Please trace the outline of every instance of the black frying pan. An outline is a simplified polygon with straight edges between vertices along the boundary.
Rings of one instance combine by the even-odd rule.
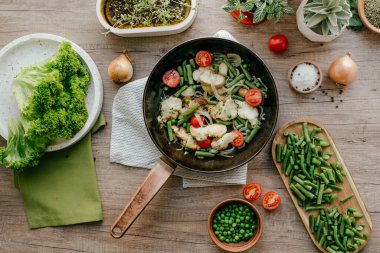
[[[111,235],[116,238],[122,237],[125,232],[166,181],[173,172],[176,165],[190,170],[207,173],[227,171],[244,165],[257,155],[264,147],[270,139],[275,127],[278,115],[278,95],[274,80],[269,70],[259,56],[246,47],[236,42],[229,40],[217,38],[201,38],[186,42],[170,50],[155,66],[149,77],[144,91],[143,104],[143,108],[145,123],[151,138],[163,155],[152,170],[133,198],[116,221],[111,228]],[[184,59],[194,58],[195,54],[201,50],[206,50],[210,52],[233,53],[239,54],[242,58],[244,62],[248,64],[250,72],[261,78],[264,83],[268,88],[268,98],[264,100],[263,106],[266,117],[261,129],[250,144],[241,150],[232,158],[228,158],[217,156],[213,159],[198,159],[191,154],[184,155],[182,150],[177,150],[179,146],[176,144],[170,144],[164,128],[160,128],[157,118],[160,112],[160,95],[162,91],[162,77],[165,72],[170,69],[174,69],[181,64]]]

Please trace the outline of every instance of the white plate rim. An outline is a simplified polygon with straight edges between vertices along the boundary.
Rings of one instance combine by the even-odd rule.
[[[103,100],[103,86],[101,76],[97,67],[95,63],[89,55],[78,45],[72,41],[63,37],[56,35],[44,33],[36,33],[20,37],[12,41],[3,47],[0,51],[0,59],[9,51],[21,44],[29,41],[38,39],[45,40],[50,40],[55,41],[59,43],[65,41],[71,43],[73,49],[76,51],[87,66],[92,80],[94,85],[94,90],[95,92],[93,105],[96,106],[96,110],[89,110],[90,113],[87,120],[85,124],[82,128],[74,137],[69,140],[53,145],[49,146],[45,151],[48,152],[57,151],[68,147],[74,144],[83,138],[91,129],[95,124],[100,114],[102,108]],[[7,139],[2,131],[0,134],[4,139]]]

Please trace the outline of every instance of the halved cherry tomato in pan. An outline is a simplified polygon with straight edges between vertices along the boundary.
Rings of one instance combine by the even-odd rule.
[[[204,149],[206,149],[210,147],[211,147],[212,139],[211,137],[208,137],[206,140],[197,142],[200,147]]]
[[[162,80],[164,84],[171,88],[173,88],[177,87],[180,82],[180,75],[176,70],[172,69],[164,73]]]
[[[195,127],[193,128],[198,128],[202,126],[203,126],[204,122],[204,116],[200,115],[199,118],[201,121],[200,123],[199,121],[195,115],[194,115],[190,118],[190,122],[191,126]]]
[[[273,210],[277,208],[280,204],[281,203],[281,199],[279,195],[275,192],[274,191],[270,191],[265,194],[262,200],[262,204],[265,209],[269,210]]]
[[[248,90],[245,96],[245,101],[246,99],[247,104],[253,107],[259,106],[262,103],[263,99],[262,93],[260,89],[256,88],[253,88]]]
[[[232,133],[234,133],[238,136],[230,143],[235,147],[241,147],[244,143],[244,137],[242,133],[238,130],[233,130]]]
[[[246,199],[251,201],[255,201],[255,200],[259,199],[262,193],[262,189],[260,184],[256,183],[252,183],[247,185],[246,185],[243,190],[243,194]]]
[[[195,60],[198,66],[203,67],[205,67],[211,65],[212,61],[212,57],[210,53],[208,51],[202,50],[203,51],[199,51],[196,55]]]

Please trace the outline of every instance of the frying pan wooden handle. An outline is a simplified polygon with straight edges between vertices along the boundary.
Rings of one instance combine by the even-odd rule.
[[[111,236],[117,239],[121,238],[128,229],[133,223],[143,210],[155,196],[167,180],[174,171],[175,166],[166,159],[162,158],[158,161],[157,161],[145,180],[139,188],[137,192],[111,227]]]

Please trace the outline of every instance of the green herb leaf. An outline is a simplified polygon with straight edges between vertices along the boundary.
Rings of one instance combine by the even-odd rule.
[[[223,10],[229,13],[230,13],[237,10],[236,6],[231,4],[231,3],[228,4],[222,7]]]
[[[349,25],[350,29],[355,30],[353,31],[358,31],[362,30],[364,26],[358,14],[354,13],[356,14],[353,14],[353,15],[349,21]]]
[[[356,0],[350,0],[350,7],[353,9],[357,9],[358,7],[358,1]]]

